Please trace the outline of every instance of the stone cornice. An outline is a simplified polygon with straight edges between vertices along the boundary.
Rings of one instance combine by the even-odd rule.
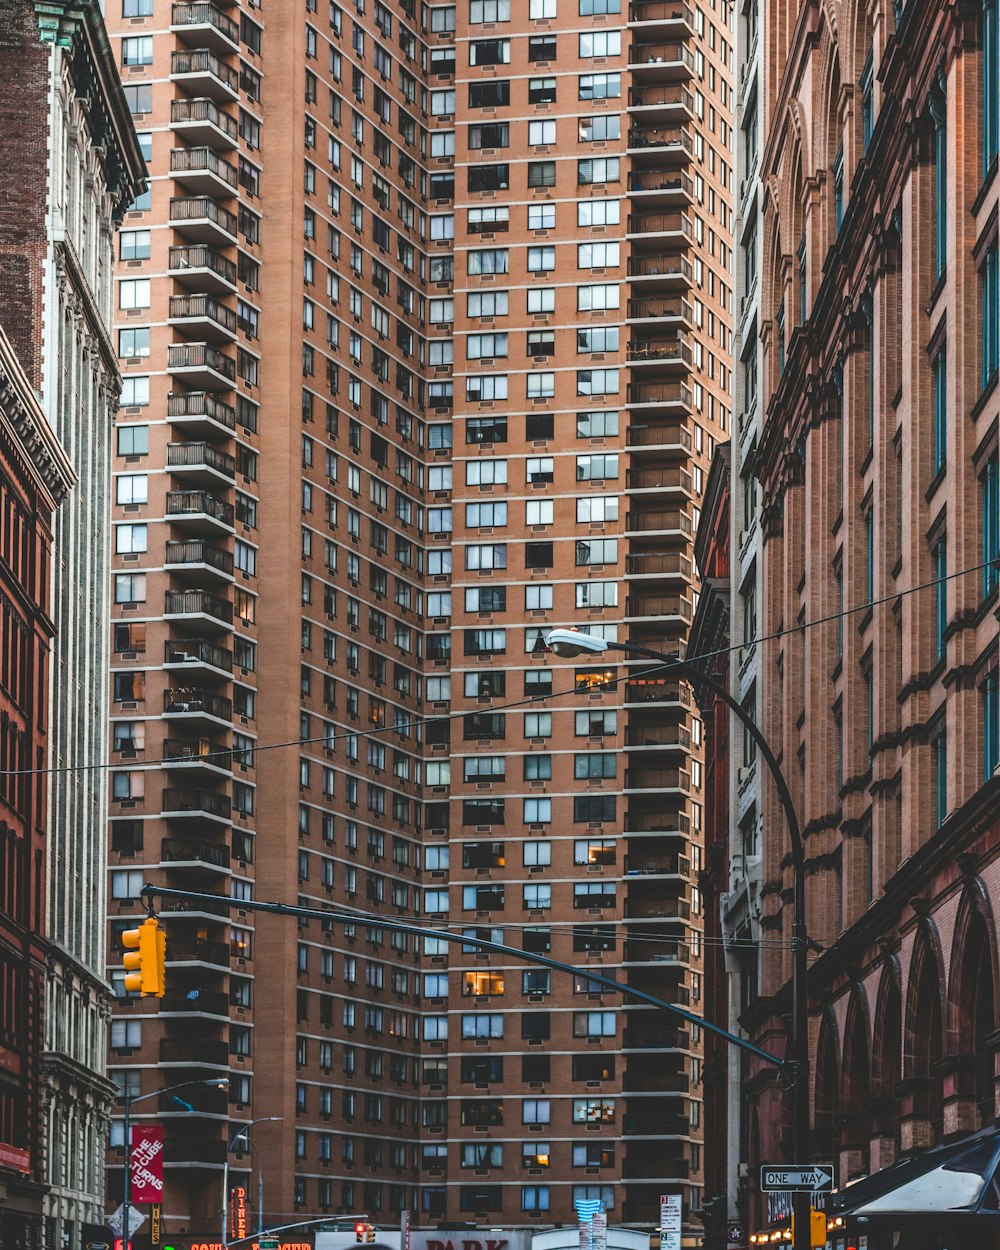
[[[52,510],[64,499],[77,480],[70,462],[48,423],[40,404],[5,333],[0,327],[0,427],[8,432],[15,446],[21,449],[39,490]]]

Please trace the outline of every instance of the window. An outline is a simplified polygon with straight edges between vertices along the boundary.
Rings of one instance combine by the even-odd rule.
[[[835,157],[832,169],[833,179],[834,216],[835,230],[838,234],[843,222],[844,208],[844,190],[843,145],[841,144]],[[750,264],[749,254],[746,263]]]
[[[469,21],[473,24],[505,22],[510,22],[510,0],[470,0],[470,14]]]
[[[476,66],[506,64],[510,64],[510,41],[506,39],[487,39],[472,41],[469,45],[469,65]]]
[[[528,163],[528,171],[527,184],[529,188],[555,187],[556,183],[556,161],[533,161]]]
[[[574,758],[574,776],[576,780],[587,779],[601,779],[614,778],[616,774],[616,758],[614,754],[601,752],[577,753]]]
[[[613,1121],[615,1112],[615,1102],[611,1099],[574,1099],[572,1110],[572,1119],[574,1123],[608,1123]],[[613,1013],[574,1013],[574,1028],[577,1014],[610,1014],[614,1020]],[[588,1034],[578,1034],[583,1037]]]
[[[944,658],[946,651],[946,634],[948,622],[947,605],[947,560],[945,539],[941,538],[933,550],[935,573],[935,657],[939,661]]]
[[[148,327],[124,328],[119,331],[119,356],[126,358],[140,358],[150,356],[150,332]]]
[[[997,563],[1000,559],[1000,491],[998,487],[998,457],[995,451],[987,461],[980,478],[981,531],[982,535],[981,556],[983,564],[983,597],[990,595],[1000,580],[1000,568]]]
[[[149,376],[128,375],[123,378],[120,399],[121,406],[125,408],[148,406],[150,397]]]
[[[143,524],[120,524],[115,527],[115,554],[141,553],[147,551],[147,526]]]
[[[621,35],[619,31],[597,31],[579,34],[579,55],[581,59],[621,55]]]
[[[586,159],[578,161],[578,185],[614,183],[620,181],[620,159],[616,157]]]
[[[943,728],[933,739],[931,744],[933,773],[934,805],[936,825],[939,829],[947,817],[947,760],[946,737]]]
[[[150,281],[147,277],[136,279],[122,279],[119,284],[119,307],[124,310],[132,310],[148,308],[150,304]]]
[[[620,74],[615,73],[580,75],[578,83],[578,94],[580,100],[592,100],[610,98],[619,98],[621,94]]]
[[[947,223],[948,195],[946,102],[942,95],[936,92],[931,95],[930,108],[933,125],[935,240],[935,273],[938,278],[944,273],[947,257]]]
[[[526,910],[544,910],[551,908],[551,886],[547,884],[539,884],[531,883],[523,886],[523,905]]]
[[[592,199],[579,202],[577,207],[578,217],[578,225],[583,227],[612,225],[620,223],[620,200],[610,200]],[[602,119],[586,119],[604,121],[611,120],[603,117]]]
[[[493,374],[491,375],[469,375],[466,380],[466,399],[470,402],[485,403],[508,399],[508,379],[506,374]]]
[[[557,82],[556,78],[533,78],[529,80],[528,93],[528,102],[532,104],[547,103],[554,103],[556,99]]]
[[[525,1212],[544,1212],[549,1210],[550,1202],[550,1191],[548,1185],[521,1185],[521,1210]]]
[[[528,61],[534,63],[551,61],[556,59],[557,44],[555,35],[546,35],[529,37],[528,46]]]
[[[121,231],[120,238],[120,259],[125,260],[136,260],[149,259],[151,252],[151,235],[149,230]]]
[[[122,64],[126,66],[149,65],[153,60],[153,41],[152,36],[143,35],[123,38],[122,43]]]
[[[984,174],[989,171],[998,154],[998,125],[1000,121],[1000,24],[998,20],[998,0],[982,0],[981,24],[983,115],[983,166]]]
[[[982,704],[983,728],[983,777],[986,782],[991,779],[1000,762],[1000,680],[996,669],[986,679],[980,689]]]
[[[984,390],[1000,368],[1000,266],[998,262],[998,245],[996,239],[987,249],[980,275],[980,282],[982,305],[982,383]]]
[[[934,410],[933,443],[933,471],[934,477],[943,470],[946,462],[947,436],[947,385],[946,348],[942,347],[935,355],[932,362]]]
[[[545,272],[551,272],[555,267],[555,246],[534,246],[527,249],[527,270],[532,273]]]
[[[469,292],[467,299],[467,312],[470,317],[485,317],[506,316],[508,312],[508,291],[486,291],[484,292]]]
[[[589,369],[576,371],[577,386],[576,391],[577,395],[598,395],[617,394],[619,390],[619,369]]]
[[[555,290],[551,287],[540,287],[532,289],[527,292],[527,311],[531,314],[545,314],[553,312],[555,307]]]
[[[577,311],[591,311],[610,310],[619,308],[620,290],[619,285],[609,283],[577,287]]]
[[[578,243],[577,268],[582,269],[617,267],[620,262],[620,244],[616,242],[601,242],[597,243]]]

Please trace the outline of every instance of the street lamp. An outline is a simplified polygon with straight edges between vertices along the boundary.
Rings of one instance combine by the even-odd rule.
[[[256,1154],[258,1169],[258,1242],[264,1231],[263,1222],[263,1171],[259,1153],[248,1135],[251,1129],[259,1123],[283,1121],[283,1116],[267,1116],[254,1119],[236,1133],[228,1143],[223,1172],[222,1218],[221,1243],[224,1250],[228,1247],[229,1190],[228,1186],[229,1166],[229,1157],[237,1142],[243,1138]]]
[[[168,1087],[133,1096],[123,1089],[124,1115],[124,1155],[123,1202],[123,1248],[127,1250],[131,1241],[130,1218],[131,1196],[131,1109],[134,1104],[154,1097],[195,1086],[208,1086],[220,1089],[228,1088],[229,1080],[223,1077],[198,1080],[189,1080]]]
[[[706,686],[727,705],[753,739],[773,779],[788,830],[793,860],[794,900],[792,935],[792,1059],[784,1065],[791,1069],[793,1102],[792,1145],[796,1163],[806,1163],[809,1138],[809,1053],[808,1049],[807,966],[808,941],[806,923],[805,860],[803,840],[788,785],[770,745],[753,719],[728,690],[696,663],[676,655],[669,655],[638,645],[609,641],[570,628],[550,631],[545,640],[550,650],[561,658],[601,654],[611,649],[655,661],[682,674],[690,681]],[[793,1250],[810,1250],[810,1195],[793,1191],[794,1233]]]

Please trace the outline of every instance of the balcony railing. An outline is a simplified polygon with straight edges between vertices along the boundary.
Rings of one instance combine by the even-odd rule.
[[[690,920],[690,905],[686,900],[660,897],[660,884],[650,883],[656,892],[653,897],[627,900],[624,909],[626,918],[684,920]]]
[[[633,255],[628,258],[628,275],[632,277],[658,277],[681,278],[690,281],[692,276],[691,264],[686,258],[678,255]]]
[[[627,555],[626,560],[626,575],[674,575],[690,577],[692,573],[692,564],[690,558],[677,552],[646,552]]]
[[[179,939],[169,941],[167,951],[167,962],[182,962],[199,961],[228,967],[231,959],[230,947],[226,943],[202,939],[185,940]],[[184,858],[200,859],[207,863],[212,863],[219,867],[228,867],[230,862],[229,847],[215,845],[204,841],[185,839],[164,839],[161,843],[161,857],[166,863]],[[181,855],[181,850],[202,847],[205,854]],[[208,851],[217,852],[222,858],[218,861],[208,858]]]
[[[214,618],[227,625],[231,625],[233,620],[233,604],[204,590],[187,590],[183,591],[167,590],[165,594],[165,614],[169,616],[192,615],[205,615]]]
[[[652,339],[631,339],[627,346],[627,357],[630,362],[640,363],[657,361],[691,363],[693,358],[691,346],[683,337],[658,340]]]
[[[682,173],[674,173],[661,170],[641,170],[630,172],[628,179],[628,188],[630,192],[674,191],[686,193],[693,197],[693,183],[689,175]]]
[[[205,639],[198,638],[168,639],[164,645],[164,664],[201,663],[206,664],[226,672],[232,672],[233,664],[233,655],[231,651]]]
[[[677,425],[631,425],[627,431],[626,444],[631,447],[642,447],[678,445],[683,448],[690,450],[692,443],[691,433],[686,427]]]
[[[631,595],[626,597],[626,618],[674,616],[689,621],[693,618],[693,609],[690,601],[680,596],[645,596]]]
[[[218,155],[212,148],[206,147],[172,149],[170,155],[170,172],[175,174],[200,173],[207,173],[217,177],[235,190],[237,186],[237,173],[235,167]]]
[[[161,862],[168,863],[195,862],[220,869],[229,869],[231,861],[230,848],[224,844],[217,844],[206,839],[188,838],[162,839],[161,846]],[[207,943],[197,944],[201,953],[180,953],[185,949],[183,944],[171,943],[168,952],[168,960],[193,959],[204,959],[209,962],[224,962],[217,958],[210,958],[215,952],[205,948],[217,946],[228,955],[228,947],[221,943]]]
[[[171,102],[171,123],[178,125],[194,123],[203,123],[215,126],[225,134],[226,138],[234,144],[238,142],[238,125],[236,120],[220,109],[214,100],[196,98],[198,99],[179,99]]]
[[[206,49],[195,49],[190,51],[184,50],[171,52],[171,77],[209,74],[220,82],[234,95],[238,95],[239,87],[239,76],[236,70],[226,64],[214,53]]]
[[[628,55],[629,64],[633,66],[674,65],[680,64],[693,71],[694,59],[691,52],[684,43],[678,42],[668,43],[632,43]]]
[[[692,226],[690,221],[682,212],[673,212],[669,213],[656,213],[628,214],[628,234],[680,233],[686,238],[692,238]]]
[[[628,132],[628,147],[632,149],[658,148],[677,148],[691,155],[693,148],[692,140],[689,132],[679,127],[659,128],[635,127]]]
[[[629,489],[681,489],[690,492],[692,483],[690,472],[678,467],[665,467],[663,468],[644,468],[628,469],[626,476],[626,484]]]
[[[202,332],[213,338],[213,328],[217,327],[226,333],[235,336],[237,328],[236,313],[212,297],[205,294],[171,296],[169,302],[169,316],[171,321],[194,321],[211,323]],[[179,326],[178,329],[188,330],[189,327]]]
[[[214,421],[230,430],[235,429],[236,419],[235,408],[219,400],[209,393],[202,391],[167,396],[167,418],[203,417]]]
[[[215,694],[208,690],[192,687],[166,689],[163,694],[164,715],[183,714],[202,714],[225,720],[232,720],[232,703],[230,699]]]
[[[186,3],[174,3],[172,7],[172,26],[203,25],[210,25],[226,38],[239,45],[239,27],[237,23],[222,13],[212,3],[202,0],[202,2]]]
[[[224,257],[213,248],[206,245],[192,245],[188,246],[172,246],[169,250],[169,266],[170,271],[208,270],[224,282],[235,286],[237,279],[237,267],[233,262]]]
[[[626,514],[626,529],[632,531],[678,530],[685,535],[690,535],[692,531],[692,521],[685,513],[671,509],[632,510]]]
[[[231,576],[233,572],[233,557],[231,553],[201,539],[181,541],[167,541],[165,565],[199,565],[203,564],[220,573]]]
[[[232,759],[232,751],[221,742],[207,738],[192,739],[176,739],[168,738],[163,742],[162,758],[172,763],[190,764],[195,765],[199,763],[225,769],[230,767]]]
[[[688,876],[690,872],[690,859],[683,856],[664,857],[638,856],[628,856],[626,861],[625,870],[625,875],[677,875]]]
[[[193,1066],[205,1064],[220,1066],[228,1066],[229,1052],[227,1043],[211,1041],[203,1039],[182,1039],[163,1037],[160,1041],[160,1061],[167,1063],[187,1063]]]
[[[230,1002],[228,995],[217,991],[210,991],[199,988],[190,990],[187,994],[175,994],[162,1000],[160,1008],[161,1013],[181,1014],[204,1013],[228,1017]],[[165,1101],[166,1105],[161,1106],[161,1110],[178,1110],[176,1105],[169,1096]]]
[[[693,26],[694,20],[692,10],[685,4],[679,4],[672,0],[633,0],[629,7],[629,21],[634,22],[659,21],[684,21]]]
[[[649,382],[645,383],[629,383],[627,390],[627,403],[632,404],[654,404],[682,406],[689,409],[692,404],[692,393],[688,386],[680,382]]]
[[[627,315],[629,319],[679,319],[689,322],[692,314],[692,308],[689,301],[679,296],[651,296],[628,300]]]
[[[234,360],[206,343],[168,345],[168,370],[199,369],[211,369],[231,383],[235,383],[236,371]]]
[[[234,524],[235,515],[233,506],[218,499],[206,491],[187,491],[183,492],[169,492],[166,497],[166,512],[168,517],[179,517],[197,515],[208,516],[230,527]]]
[[[652,86],[630,87],[628,98],[629,107],[649,107],[682,106],[692,110],[694,105],[694,98],[689,89],[680,84],[658,85]]]
[[[161,811],[166,812],[182,812],[197,815],[201,814],[222,819],[229,819],[231,815],[231,801],[229,796],[198,788],[165,788],[162,793]]]
[[[626,1028],[623,1034],[622,1049],[688,1049],[690,1045],[690,1036],[685,1030],[679,1030]]]
[[[168,444],[167,467],[174,468],[205,466],[218,472],[229,478],[235,478],[235,458],[204,442]]]
[[[238,223],[236,215],[207,196],[195,197],[172,197],[169,204],[169,219],[171,223],[178,223],[208,220],[229,235],[236,236]]]

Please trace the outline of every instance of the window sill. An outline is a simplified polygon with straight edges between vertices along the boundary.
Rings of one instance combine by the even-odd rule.
[[[970,209],[971,215],[976,218],[985,201],[989,195],[997,175],[1000,158],[995,155],[992,160],[989,168],[985,173],[982,185]]]
[[[925,312],[928,317],[932,317],[937,302],[943,291],[946,284],[947,276],[947,269],[945,266],[937,278],[927,306]]]
[[[945,461],[937,471],[925,493],[925,501],[929,503],[944,480],[947,474],[947,461]]]
[[[971,419],[976,422],[997,390],[1000,383],[1000,369],[995,369],[983,388],[980,396],[972,408],[970,414]]]

